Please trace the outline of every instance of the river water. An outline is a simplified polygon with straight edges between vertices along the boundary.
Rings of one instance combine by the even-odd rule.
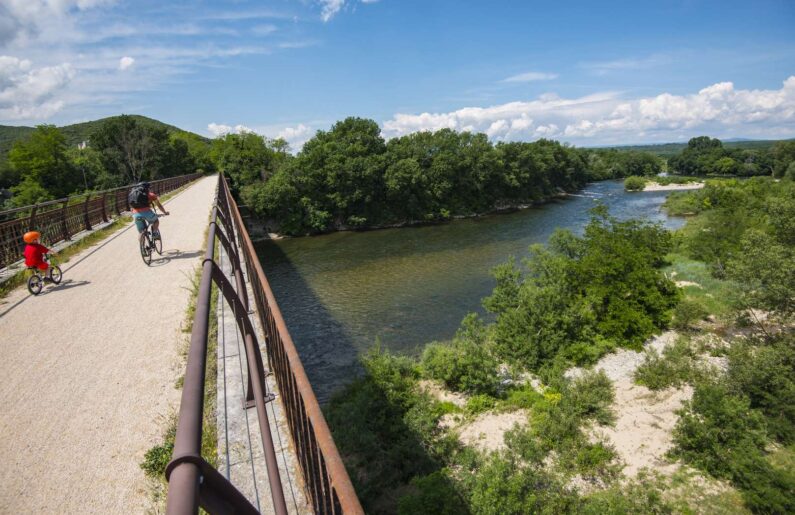
[[[517,212],[456,221],[439,225],[360,232],[340,232],[322,236],[264,241],[257,244],[257,251],[310,380],[321,403],[328,401],[332,392],[360,373],[357,357],[378,341],[384,347],[397,352],[417,354],[428,341],[451,339],[463,317],[470,311],[484,312],[479,301],[490,293],[495,283],[489,269],[513,256],[519,259],[527,255],[529,244],[545,242],[558,226],[580,232],[590,219],[589,211],[598,201],[607,205],[612,215],[620,219],[641,218],[661,223],[672,229],[682,225],[684,220],[666,216],[660,209],[668,192],[625,193],[621,180],[592,183],[570,198]]]

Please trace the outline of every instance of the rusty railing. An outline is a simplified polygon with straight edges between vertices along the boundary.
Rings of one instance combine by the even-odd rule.
[[[275,375],[304,482],[308,500],[317,514],[359,514],[363,511],[301,363],[225,178],[219,174],[217,199],[211,217],[187,363],[172,460],[166,468],[166,477],[169,483],[167,513],[173,515],[195,514],[200,506],[210,513],[259,513],[236,487],[200,456],[211,293],[212,283],[216,284],[226,301],[232,306],[238,327],[244,338],[248,377],[245,406],[256,408],[274,510],[278,514],[287,513],[265,403],[273,399],[266,396],[265,370],[254,327],[249,319],[249,303],[241,260],[245,264],[256,304],[256,312],[263,329],[270,368]],[[226,277],[216,263],[214,250],[216,239],[224,248],[229,258],[234,278],[234,286]]]
[[[23,234],[30,230],[36,230],[42,233],[42,240],[50,245],[69,240],[76,234],[119,216],[122,212],[129,211],[128,198],[129,186],[83,194],[8,210],[0,211],[0,269],[6,268],[20,259],[24,250]],[[177,189],[201,176],[203,174],[190,174],[177,177],[151,181],[152,191],[159,195]]]

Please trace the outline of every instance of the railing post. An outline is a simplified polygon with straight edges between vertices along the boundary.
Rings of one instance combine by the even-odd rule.
[[[108,221],[107,213],[106,209],[107,193],[106,191],[102,196],[102,211],[101,211],[103,222],[107,223]]]
[[[91,196],[90,193],[86,196],[86,200],[84,204],[84,221],[85,229],[89,232],[92,228],[90,221],[88,209]]]
[[[62,234],[64,240],[66,241],[70,240],[70,235],[66,216],[67,214],[68,200],[65,200],[62,207],[61,212]]]

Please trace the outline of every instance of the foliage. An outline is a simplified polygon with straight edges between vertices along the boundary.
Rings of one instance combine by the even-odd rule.
[[[646,179],[636,176],[629,176],[624,181],[624,186],[627,191],[643,191],[645,187],[646,183]]]
[[[258,181],[266,181],[283,161],[287,159],[287,151],[283,140],[271,140],[252,132],[244,132],[240,134],[227,134],[214,140],[208,155],[209,160],[214,164],[215,168],[222,172],[230,178],[232,187],[235,192],[239,191],[243,186]]]
[[[735,395],[748,397],[751,407],[760,410],[766,417],[768,430],[771,435],[784,444],[795,444],[795,339],[791,334],[778,336],[770,342],[760,342],[756,345],[748,342],[735,342],[729,353],[729,365],[727,377],[727,384],[730,391]]]
[[[742,285],[743,298],[745,305],[761,308],[785,317],[795,315],[795,245],[777,242],[775,237],[758,230],[749,230],[742,238],[739,251],[727,264],[728,276]],[[795,205],[795,199],[790,199],[790,204]],[[792,224],[791,218],[786,224]]]
[[[551,238],[549,248],[531,246],[531,255],[525,262],[526,271],[525,278],[512,261],[498,267],[494,271],[497,284],[491,296],[483,300],[484,307],[497,316],[494,331],[494,348],[498,359],[516,363],[533,370],[549,364],[559,355],[579,362],[592,361],[617,344],[623,346],[638,347],[653,333],[668,323],[671,309],[677,300],[676,287],[658,271],[663,263],[662,258],[670,247],[669,234],[658,226],[634,221],[620,222],[608,216],[603,209],[597,209],[582,238],[565,231],[558,232]]]
[[[636,382],[647,387],[652,390],[658,390],[670,387],[678,387],[686,383],[696,380],[703,375],[703,368],[698,363],[698,354],[687,337],[679,337],[673,345],[666,346],[661,356],[653,349],[649,349],[644,357],[644,361],[636,370],[634,376]]]
[[[537,465],[524,465],[511,456],[494,454],[482,466],[473,484],[470,502],[472,513],[487,515],[502,515],[536,513],[551,513],[571,511],[577,498],[566,491],[561,483]]]
[[[372,120],[348,118],[337,123],[328,131],[320,131],[307,142],[295,158],[285,160],[267,182],[248,176],[243,182],[250,181],[243,191],[244,199],[260,216],[273,221],[284,234],[304,234],[337,229],[445,220],[452,216],[486,212],[503,207],[547,199],[551,196],[583,186],[589,178],[584,153],[549,140],[542,140],[532,143],[490,143],[485,134],[461,133],[446,129],[435,132],[420,132],[386,141],[382,138],[378,125]]]
[[[598,150],[586,151],[588,162],[588,174],[590,180],[617,179],[632,176],[655,176],[663,171],[663,160],[649,152],[633,150],[618,151],[614,149],[606,150],[600,149]]]
[[[487,346],[485,327],[475,314],[469,314],[464,320],[461,327],[452,342],[448,344],[432,343],[427,345],[422,355],[422,365],[424,373],[429,377],[440,381],[453,390],[471,393],[495,394],[499,383],[496,371],[498,363],[492,355]]]
[[[14,197],[14,204],[20,206],[51,198],[60,198],[74,192],[77,186],[77,171],[67,158],[65,138],[54,125],[39,125],[28,138],[15,143],[8,156],[8,162],[22,181],[11,188]]]
[[[703,136],[691,139],[681,153],[670,158],[668,162],[670,170],[678,174],[701,176],[712,174],[717,175],[738,175],[742,176],[769,175],[773,173],[775,165],[774,160],[775,150],[728,148],[719,140]],[[777,146],[785,143],[780,141]]]
[[[398,513],[402,515],[460,515],[468,512],[466,505],[455,488],[453,481],[449,476],[449,471],[443,469],[421,477],[416,477],[411,480],[412,492],[401,497],[398,506]]]
[[[767,440],[764,418],[760,412],[751,408],[749,400],[745,397],[732,395],[725,385],[705,382],[697,386],[692,400],[685,403],[674,431],[675,447],[672,454],[718,478],[728,479],[741,490],[746,503],[752,511],[763,513],[783,513],[795,510],[795,475],[790,471],[784,471],[773,468],[765,458],[764,451]]]
[[[698,322],[706,318],[709,314],[705,307],[698,301],[689,299],[683,299],[678,304],[674,310],[673,327],[682,331],[687,330],[692,328],[694,323]]]

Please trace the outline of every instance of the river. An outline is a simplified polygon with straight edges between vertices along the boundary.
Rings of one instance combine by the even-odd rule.
[[[622,181],[605,181],[591,184],[571,197],[517,212],[455,221],[439,225],[360,232],[340,232],[322,236],[261,241],[257,245],[257,251],[310,380],[321,403],[329,399],[332,392],[360,373],[357,356],[378,341],[384,348],[403,353],[418,353],[428,341],[451,339],[463,317],[470,311],[484,312],[479,301],[491,292],[495,282],[489,272],[492,267],[507,260],[509,256],[524,257],[530,244],[545,242],[557,227],[580,232],[590,219],[589,210],[599,201],[607,205],[612,215],[620,219],[641,218],[662,223],[669,228],[679,228],[685,221],[664,215],[660,208],[668,192],[625,193]]]

